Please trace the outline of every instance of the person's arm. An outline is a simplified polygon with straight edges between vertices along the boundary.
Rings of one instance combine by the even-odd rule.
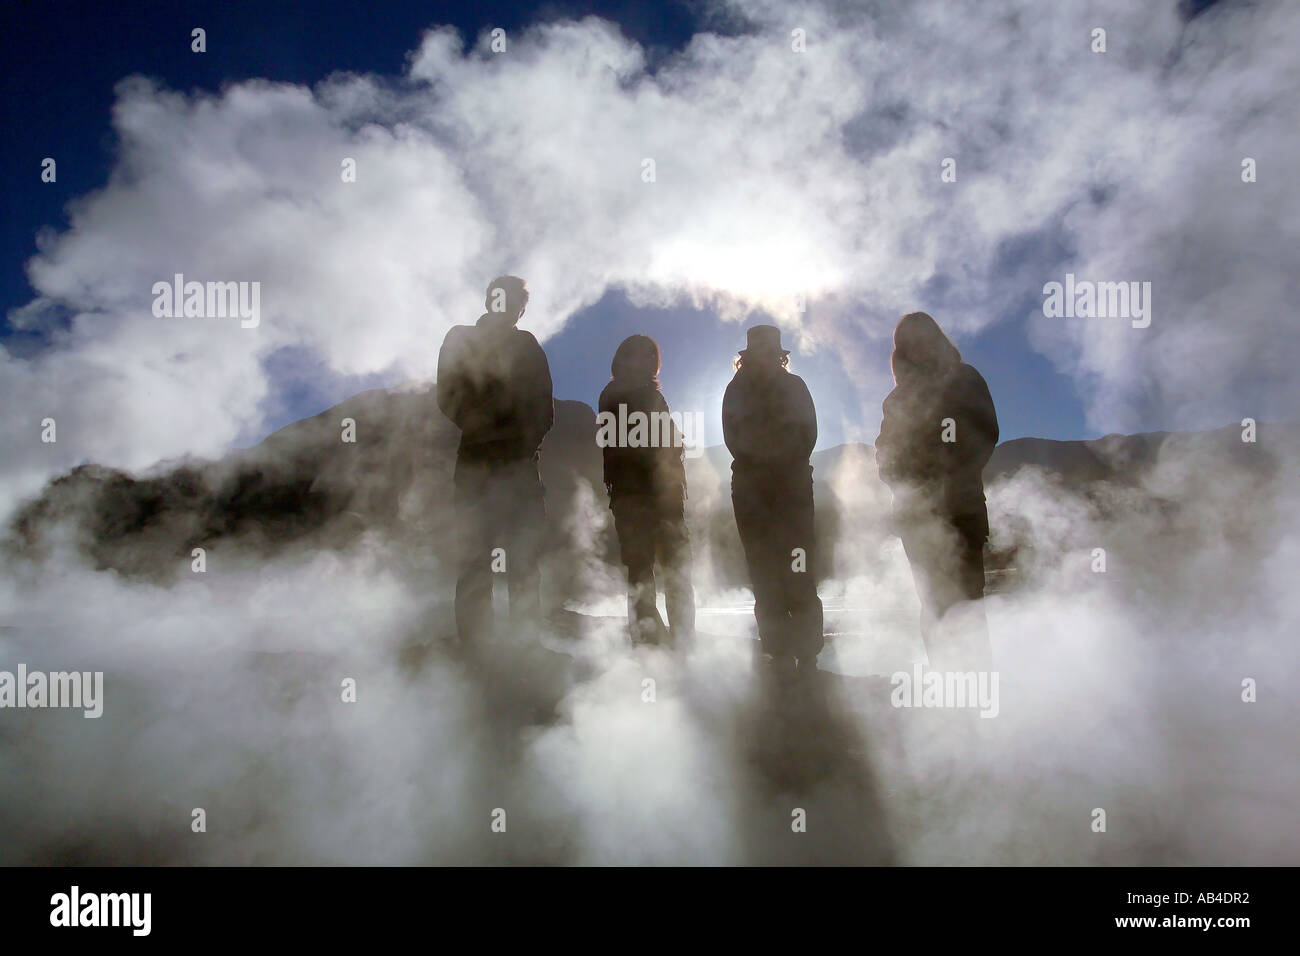
[[[454,327],[448,331],[439,353],[436,377],[436,394],[438,407],[457,427],[462,429],[467,385],[463,367],[463,330],[459,327]]]
[[[776,465],[807,461],[816,443],[817,429],[815,408],[805,383],[797,376],[781,371],[771,378],[748,383],[734,378],[724,397],[723,417],[724,439],[734,458]]]
[[[982,468],[991,456],[1000,435],[995,408],[986,382],[974,367],[963,366],[945,397],[945,403],[957,424],[957,441],[947,444],[951,467],[961,467],[974,464]]]
[[[722,420],[724,443],[733,457],[739,457],[741,424],[740,419],[740,394],[737,385],[737,378],[734,377],[725,390],[722,407]]]
[[[742,373],[738,373],[727,387],[723,403],[723,424],[724,440],[734,459],[753,462],[772,460],[773,426],[780,423],[771,421],[765,413],[761,384],[744,378]]]
[[[523,387],[520,392],[526,424],[526,437],[534,449],[538,448],[554,423],[553,385],[545,352],[532,334],[523,330],[519,330],[526,338],[522,376]]]
[[[614,495],[614,457],[619,451],[612,445],[600,445],[600,455],[601,475],[605,483],[605,494]],[[610,389],[607,385],[601,392],[596,404],[596,434],[600,435],[600,416],[606,413],[617,416],[618,412]]]
[[[795,434],[800,442],[797,447],[801,458],[806,459],[810,457],[815,447],[818,433],[815,407],[809,390],[803,379],[798,376],[792,376],[795,382],[793,409]]]
[[[879,477],[886,485],[891,485],[901,477],[897,459],[898,443],[896,415],[892,407],[896,389],[882,402],[882,419],[880,432],[875,441],[875,456]]]
[[[656,465],[660,486],[669,485],[679,485],[684,491],[686,484],[684,461],[684,438],[675,421],[669,417],[668,431],[670,438],[669,443],[658,448]],[[666,399],[659,390],[655,388],[651,401],[653,412],[671,417],[671,411]]]
[[[883,481],[891,486],[900,483],[924,483],[934,480],[949,466],[952,446],[942,442],[941,412],[934,398],[921,391],[895,388],[884,401],[881,432],[877,439],[877,466]]]

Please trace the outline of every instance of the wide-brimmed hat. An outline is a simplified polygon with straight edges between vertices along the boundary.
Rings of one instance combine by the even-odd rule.
[[[788,356],[791,352],[781,347],[780,329],[770,325],[758,325],[747,329],[747,347],[738,353],[742,356],[751,353],[758,355],[773,354]]]

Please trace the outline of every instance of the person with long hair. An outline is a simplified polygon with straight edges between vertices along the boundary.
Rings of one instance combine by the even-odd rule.
[[[779,677],[816,671],[816,657],[823,646],[823,607],[817,593],[816,552],[811,454],[817,439],[816,411],[804,379],[787,371],[789,351],[782,348],[778,327],[762,325],[747,330],[747,347],[738,354],[735,373],[724,394],[722,414],[725,444],[732,454],[732,498],[735,517],[755,599],[755,615],[764,658]]]
[[[876,442],[876,460],[880,477],[893,491],[895,525],[910,564],[922,609],[921,630],[931,668],[962,671],[988,669],[993,662],[981,600],[984,593],[983,551],[989,528],[982,473],[999,438],[997,416],[987,384],[978,371],[962,361],[961,354],[929,314],[916,312],[904,316],[896,326],[891,363],[895,387],[884,401],[881,430]]]
[[[627,569],[629,629],[634,643],[685,643],[694,635],[695,619],[694,592],[691,580],[691,548],[684,514],[687,488],[683,457],[685,444],[660,387],[661,356],[658,344],[649,336],[637,334],[626,338],[617,348],[611,364],[611,379],[601,393],[598,404],[601,418],[615,426],[598,433],[615,435],[615,440],[601,440],[605,482],[619,542],[621,559]],[[654,567],[657,558],[663,570],[667,627],[658,613]],[[616,440],[631,435],[631,441]]]

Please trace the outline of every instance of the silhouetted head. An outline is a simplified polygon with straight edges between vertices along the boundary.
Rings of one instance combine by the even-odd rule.
[[[756,325],[747,330],[747,347],[740,351],[733,364],[736,369],[747,367],[752,369],[765,367],[784,368],[788,366],[789,351],[781,347],[780,328],[769,325]]]
[[[896,384],[910,384],[944,377],[961,363],[961,354],[929,314],[922,312],[914,312],[904,316],[897,325],[893,338],[894,346],[891,356],[891,368]]]
[[[526,308],[529,297],[525,282],[522,278],[511,275],[504,275],[493,279],[486,290],[485,303],[488,314],[513,324],[522,316]]]
[[[616,380],[631,384],[648,383],[658,386],[658,376],[661,366],[661,355],[659,347],[653,338],[643,334],[635,334],[628,337],[620,344],[615,353],[611,365],[611,375]]]

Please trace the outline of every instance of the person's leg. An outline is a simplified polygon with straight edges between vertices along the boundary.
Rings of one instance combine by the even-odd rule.
[[[777,658],[783,658],[794,654],[789,646],[790,617],[785,603],[783,570],[789,562],[782,554],[784,541],[773,533],[774,522],[779,521],[779,517],[768,514],[760,502],[732,494],[737,525],[755,599],[755,616],[763,651]]]
[[[945,581],[947,574],[945,567],[945,554],[955,546],[939,522],[931,518],[913,518],[901,533],[905,553],[911,569],[920,606],[920,630],[930,668],[942,669],[947,655],[942,633],[941,619],[950,601],[946,595]]]
[[[987,669],[991,661],[986,626],[982,620],[982,606],[977,602],[983,592],[983,544],[987,526],[981,531],[978,521],[942,517],[917,525],[903,541],[913,572],[922,606],[922,635],[931,669],[959,671]]]
[[[963,670],[989,670],[992,666],[992,654],[983,602],[984,588],[984,548],[988,533],[987,515],[983,514],[957,516],[953,521],[958,534],[959,546],[959,558],[955,584],[962,598],[949,609],[950,624],[960,641],[961,666]]]
[[[628,627],[634,643],[657,643],[664,634],[664,627],[658,611],[654,566],[655,554],[653,509],[647,497],[642,495],[615,495],[612,505],[622,560],[627,569],[628,595]]]
[[[676,501],[661,507],[657,533],[657,543],[665,579],[664,588],[671,638],[680,645],[693,639],[695,631],[695,597],[692,581],[692,557],[688,530],[686,524],[683,506]]]
[[[508,557],[507,572],[511,627],[517,633],[524,629],[534,631],[541,625],[541,565],[546,524],[544,493],[535,459],[511,463],[504,472],[497,512],[500,517],[503,537],[507,540]]]
[[[817,593],[817,573],[815,565],[815,536],[812,488],[810,482],[807,487],[798,486],[787,496],[786,529],[782,574],[785,603],[791,618],[792,650],[803,666],[815,668],[816,657],[824,645],[824,622],[823,605]],[[803,556],[797,560],[800,551]]]
[[[490,522],[486,519],[490,501],[484,501],[485,471],[471,466],[459,466],[457,472],[455,491],[456,517],[458,544],[458,575],[455,597],[455,612],[458,635],[462,644],[469,648],[477,646],[491,633],[492,597]]]
[[[961,548],[958,575],[958,587],[964,599],[969,600],[983,599],[985,586],[983,553],[988,534],[988,523],[986,514],[957,515],[953,520],[953,524],[958,534]]]

